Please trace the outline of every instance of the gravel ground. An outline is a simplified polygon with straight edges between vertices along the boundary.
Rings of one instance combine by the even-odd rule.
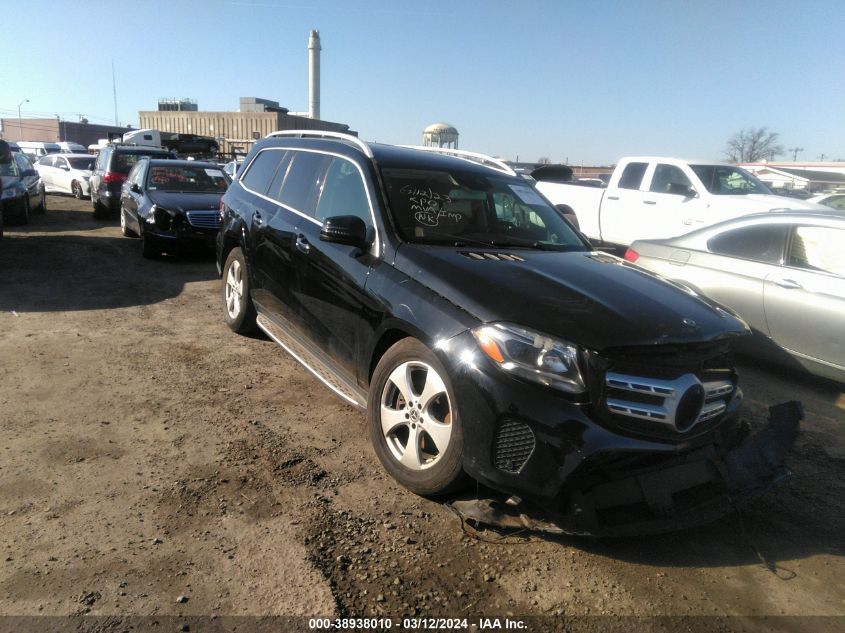
[[[769,404],[796,398],[804,402],[808,417],[789,465],[796,476],[742,512],[706,527],[667,536],[611,541],[465,532],[457,518],[436,502],[413,496],[383,474],[367,441],[364,416],[341,402],[269,340],[232,334],[223,322],[213,256],[142,260],[139,241],[121,237],[116,222],[94,221],[89,202],[51,194],[47,212],[23,227],[7,227],[0,251],[0,615],[263,615],[513,617],[540,615],[680,616],[845,615],[845,495],[845,395],[834,385],[745,362],[741,366],[749,418],[761,421]]]

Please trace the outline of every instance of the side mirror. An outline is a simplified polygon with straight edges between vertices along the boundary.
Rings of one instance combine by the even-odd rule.
[[[697,195],[695,191],[692,187],[685,184],[677,183],[670,183],[667,188],[667,193],[677,195],[681,195],[687,198],[691,198]]]
[[[367,228],[363,220],[357,216],[345,215],[326,218],[322,226],[320,234],[320,240],[323,241],[354,246],[364,249],[368,246],[367,233]]]
[[[129,188],[133,193],[140,193],[142,192],[140,186],[136,183],[132,183]]]
[[[70,170],[69,166],[65,165],[63,165],[59,168],[65,171],[70,171]]]
[[[580,225],[577,217],[575,213],[568,205],[562,204],[558,204],[554,206],[576,229],[580,230]]]

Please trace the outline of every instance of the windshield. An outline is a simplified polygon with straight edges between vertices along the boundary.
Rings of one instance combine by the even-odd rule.
[[[689,165],[710,193],[718,195],[772,194],[768,187],[748,172],[739,168],[720,165]]]
[[[560,214],[543,199],[529,183],[505,176],[483,175],[473,172],[386,168],[382,172],[392,213],[402,238],[410,243],[464,245],[468,244],[558,250],[588,250],[587,246]]]
[[[226,191],[229,181],[221,169],[198,166],[171,165],[166,166],[151,166],[147,180],[147,189],[151,191],[165,191],[211,193],[222,193]]]
[[[82,157],[69,158],[65,159],[70,163],[71,168],[81,170],[92,170],[94,165],[95,157],[91,156],[90,158]]]

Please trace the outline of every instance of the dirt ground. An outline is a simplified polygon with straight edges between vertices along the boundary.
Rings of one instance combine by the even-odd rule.
[[[464,532],[458,519],[438,503],[404,491],[382,472],[368,443],[363,415],[340,401],[268,339],[239,337],[225,328],[213,256],[143,260],[138,241],[121,237],[116,221],[94,221],[89,202],[51,194],[48,212],[24,227],[7,226],[0,253],[0,615],[251,615],[400,616],[665,615],[845,615],[845,397],[835,385],[745,362],[741,366],[749,416],[762,420],[767,405],[791,399],[802,399],[808,415],[790,464],[794,477],[741,512],[706,527],[667,536],[608,541],[485,533],[480,540]]]

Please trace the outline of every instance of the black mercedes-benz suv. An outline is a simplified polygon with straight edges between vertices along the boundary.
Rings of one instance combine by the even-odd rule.
[[[416,494],[433,495],[454,489],[466,474],[493,489],[543,508],[569,531],[612,534],[621,525],[685,525],[713,517],[713,501],[764,486],[781,471],[783,456],[793,439],[790,433],[747,437],[740,416],[742,395],[729,354],[730,339],[748,333],[745,323],[723,307],[658,278],[618,258],[596,251],[546,199],[503,163],[477,154],[366,143],[355,137],[328,133],[278,132],[256,143],[223,199],[216,254],[226,323],[237,333],[260,328],[346,401],[366,411],[371,439],[378,459],[393,477]],[[773,456],[757,469],[746,466],[763,448]]]

